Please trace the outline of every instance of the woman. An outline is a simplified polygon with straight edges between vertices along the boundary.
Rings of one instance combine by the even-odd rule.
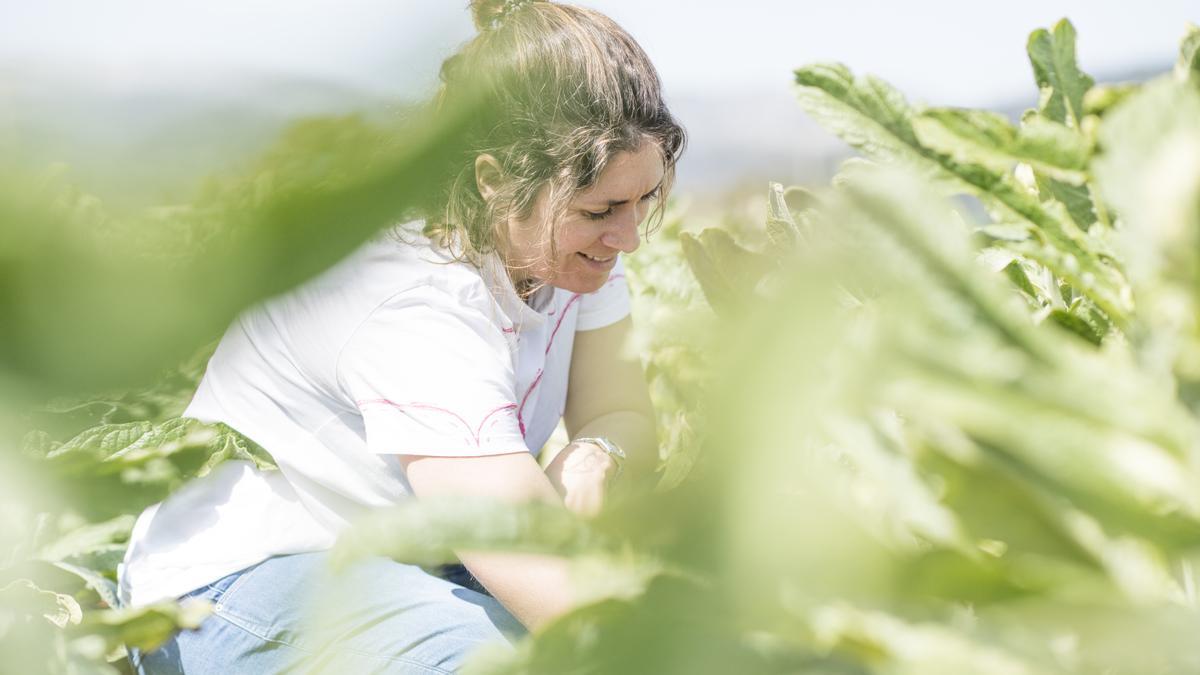
[[[243,314],[226,332],[185,415],[228,424],[258,442],[276,458],[280,471],[265,472],[235,461],[192,483],[139,517],[120,575],[123,602],[133,606],[190,595],[212,601],[215,612],[197,631],[185,631],[154,652],[131,655],[139,672],[266,672],[328,668],[340,672],[453,673],[476,646],[517,636],[571,607],[564,560],[550,556],[464,552],[460,560],[491,595],[457,584],[412,565],[381,559],[364,560],[334,578],[323,558],[349,520],[371,509],[434,495],[480,495],[509,500],[560,500],[579,513],[595,513],[619,468],[624,480],[650,475],[656,460],[654,420],[639,365],[620,353],[631,324],[620,256],[638,248],[640,226],[669,188],[685,136],[664,105],[656,72],[636,42],[606,16],[560,3],[508,1],[471,4],[480,34],[442,65],[441,105],[483,92],[489,121],[470,131],[470,152],[444,179],[445,188],[425,210],[424,219],[386,232],[321,277]],[[561,418],[573,440],[543,471],[535,458]],[[319,618],[321,631],[306,630],[309,615]]]

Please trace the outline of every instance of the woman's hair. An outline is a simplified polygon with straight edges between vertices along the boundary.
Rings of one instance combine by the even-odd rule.
[[[466,245],[464,253],[469,260],[497,249],[495,226],[512,215],[527,218],[541,189],[546,188],[551,214],[549,227],[560,221],[574,194],[593,185],[612,157],[622,151],[636,151],[647,141],[654,143],[662,154],[665,174],[661,195],[666,196],[673,180],[675,164],[685,144],[685,132],[666,108],[656,70],[635,40],[609,18],[593,10],[541,0],[473,0],[470,5],[479,34],[442,64],[437,107],[456,105],[469,101],[483,111],[467,129],[466,151],[449,166],[438,194],[426,210],[426,235],[443,246],[455,242]],[[484,201],[476,185],[475,159],[485,153],[495,157],[504,175],[494,198]],[[661,221],[663,199],[649,218],[654,225]]]

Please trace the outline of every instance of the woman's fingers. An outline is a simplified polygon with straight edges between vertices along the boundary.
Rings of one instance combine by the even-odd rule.
[[[590,517],[596,515],[600,510],[603,504],[603,490],[592,488],[588,489],[576,490],[567,494],[564,503],[568,509],[584,517]]]

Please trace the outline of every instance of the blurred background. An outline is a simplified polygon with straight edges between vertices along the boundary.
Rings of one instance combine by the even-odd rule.
[[[595,602],[525,653],[540,669],[512,661],[486,673],[573,672],[662,673],[1190,674],[1200,672],[1200,325],[1200,93],[1200,28],[1177,47],[1200,10],[1194,2],[811,3],[753,0],[723,4],[598,0],[589,4],[625,25],[658,64],[672,107],[691,135],[665,225],[628,263],[638,330],[632,349],[643,358],[663,434],[660,490],[622,505],[596,526],[616,543],[577,555]],[[0,672],[117,673],[124,644],[147,649],[200,619],[172,603],[131,613],[115,612],[115,570],[138,512],[227,459],[271,463],[237,431],[179,419],[220,333],[241,308],[294,286],[331,264],[429,193],[432,163],[453,152],[468,110],[443,111],[429,128],[398,123],[436,88],[439,63],[474,34],[465,1],[200,0],[15,3],[0,5],[0,654]],[[877,105],[879,88],[824,67],[804,70],[803,107],[792,88],[793,68],[832,60],[888,81],[913,102],[975,109],[909,111],[904,105]],[[1035,57],[1056,88],[1020,128],[981,110],[1017,117],[1039,102],[1026,46],[1031,30],[1053,26],[1034,35]],[[848,164],[834,190],[824,187],[851,149],[804,115],[810,109],[881,165]],[[395,555],[426,538],[397,532],[359,553]],[[1092,87],[1070,63],[1075,34],[1080,67],[1102,83],[1133,81],[1179,69],[1142,87]],[[468,517],[463,550],[487,529]]]
[[[71,181],[107,199],[129,196],[131,188],[153,203],[190,197],[202,176],[234,167],[265,149],[287,120],[304,115],[371,109],[385,115],[433,92],[440,61],[474,33],[465,2],[360,0],[335,3],[310,0],[182,0],[165,4],[143,0],[10,2],[0,9],[0,151],[25,163],[61,162],[71,167]],[[841,61],[857,72],[882,76],[917,101],[935,105],[986,107],[1015,115],[1036,103],[1024,43],[1029,31],[1068,15],[1078,29],[1080,65],[1102,82],[1137,80],[1168,70],[1187,22],[1200,20],[1200,8],[1186,0],[1157,0],[1152,3],[1013,0],[1003,3],[969,3],[932,0],[898,3],[869,0],[811,3],[782,0],[747,0],[731,5],[668,1],[599,0],[583,3],[611,15],[642,43],[660,70],[675,111],[691,133],[691,147],[678,172],[682,191],[700,197],[775,180],[788,184],[825,182],[849,150],[804,116],[791,94],[791,68],[815,61]]]

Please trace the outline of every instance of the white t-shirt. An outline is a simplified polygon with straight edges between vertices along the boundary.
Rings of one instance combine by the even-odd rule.
[[[564,411],[574,332],[609,326],[629,313],[629,298],[620,260],[601,290],[582,295],[547,286],[526,303],[518,297],[497,255],[487,256],[481,269],[455,259],[420,235],[420,222],[390,229],[322,275],[292,291],[247,310],[229,328],[213,356],[185,416],[227,424],[266,448],[281,470],[260,471],[246,461],[229,462],[144,511],[135,524],[128,550],[118,572],[122,603],[135,607],[178,596],[275,555],[328,549],[350,520],[369,509],[396,504],[412,494],[399,464],[385,455],[478,456],[519,452],[539,453]]]

